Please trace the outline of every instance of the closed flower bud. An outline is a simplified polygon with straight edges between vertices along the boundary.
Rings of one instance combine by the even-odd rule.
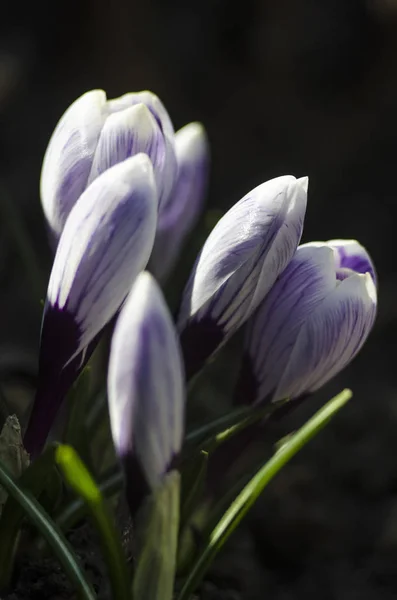
[[[216,225],[202,248],[183,294],[178,324],[185,361],[186,374],[189,378],[199,371],[211,355],[247,320],[269,291],[275,281],[294,255],[302,233],[307,197],[307,178],[297,180],[292,176],[284,176],[269,181],[255,188],[227,212]]]
[[[183,367],[178,337],[170,314],[159,287],[154,279],[147,271],[139,275],[119,315],[112,340],[108,376],[108,394],[111,428],[116,451],[125,468],[128,495],[133,513],[140,502],[145,491],[153,490],[161,483],[181,448],[184,426],[184,411],[185,397]]]
[[[356,241],[335,240],[325,243],[311,243],[302,245],[249,322],[242,369],[237,387],[237,399],[241,402],[272,402],[286,398],[298,398],[317,390],[348,364],[360,350],[366,340],[375,320],[377,301],[374,267],[366,250]]]
[[[164,281],[172,270],[179,255],[186,237],[195,225],[203,206],[207,187],[209,167],[209,149],[207,137],[203,126],[198,123],[189,123],[175,134],[175,147],[178,166],[178,176],[169,203],[160,214],[157,229],[155,243],[149,265],[151,271],[159,281]]]
[[[44,443],[60,403],[84,361],[87,350],[107,323],[115,316],[126,296],[136,276],[145,268],[152,249],[157,221],[157,197],[151,162],[146,155],[140,154],[108,169],[89,186],[72,209],[61,236],[50,277],[42,326],[39,365],[39,385],[25,442],[27,449],[33,452]]]
[[[105,92],[101,90],[93,90],[83,95],[72,104],[62,117],[51,138],[44,159],[41,178],[41,197],[43,208],[53,241],[56,245],[70,211],[89,184],[107,169],[132,156],[142,152],[147,154],[152,161],[159,199],[159,207],[165,206],[168,201],[175,182],[177,168],[175,155],[172,123],[165,109],[158,98],[149,92],[127,94],[116,100],[107,101]]]

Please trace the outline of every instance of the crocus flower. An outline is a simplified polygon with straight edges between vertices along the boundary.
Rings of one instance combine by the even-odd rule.
[[[307,192],[307,178],[297,179],[292,176],[284,176],[269,181],[255,188],[226,213],[211,232],[198,257],[184,292],[178,320],[178,324],[188,379],[199,371],[210,356],[246,321],[269,291],[276,279],[288,264],[294,254],[301,237],[306,206]]]
[[[142,152],[146,153],[152,161],[158,191],[160,208],[167,204],[176,178],[177,168],[174,146],[174,131],[167,112],[157,96],[149,92],[130,93],[114,100],[107,101],[105,92],[101,90],[93,90],[80,97],[68,108],[55,129],[48,146],[44,159],[41,178],[41,199],[44,212],[54,245],[56,245],[70,211],[86,188],[104,171],[129,157]]]
[[[247,332],[243,365],[237,389],[238,400],[245,402],[267,402],[280,400],[284,398],[299,398],[317,390],[348,364],[360,350],[368,336],[375,319],[377,302],[374,267],[367,252],[358,242],[351,240],[333,240],[328,242],[309,243],[299,247],[294,257],[250,320]]]
[[[108,397],[111,428],[116,451],[125,468],[127,491],[133,513],[139,504],[145,491],[157,489],[181,449],[184,426],[184,409],[185,397],[183,367],[178,337],[169,311],[156,281],[147,271],[138,276],[118,318],[112,339],[108,375]]]
[[[198,123],[189,123],[175,134],[175,147],[178,166],[178,176],[169,203],[160,214],[158,224],[155,243],[149,265],[151,271],[159,281],[164,281],[170,273],[177,260],[186,237],[193,228],[202,209],[208,181],[209,163],[209,147],[207,137],[203,126]]]
[[[124,300],[137,274],[146,267],[153,245],[157,219],[157,195],[151,162],[145,154],[139,154],[107,170],[94,181],[82,195],[70,213],[62,233],[51,272],[42,324],[39,364],[39,385],[33,411],[25,439],[25,445],[28,451],[36,455],[44,443],[61,401],[86,359],[103,327],[113,318]]]

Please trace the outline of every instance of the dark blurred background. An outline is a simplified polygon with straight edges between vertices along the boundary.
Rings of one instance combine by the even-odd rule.
[[[242,4],[219,0],[183,1],[89,0],[14,2],[3,0],[0,11],[0,369],[6,393],[21,392],[19,383],[8,375],[19,370],[34,373],[41,312],[35,275],[35,258],[18,231],[18,214],[29,233],[45,280],[51,262],[38,194],[41,161],[50,135],[61,114],[74,99],[90,88],[103,87],[111,99],[131,90],[151,89],[164,101],[177,129],[190,120],[202,120],[208,132],[213,159],[208,208],[223,212],[254,186],[279,174],[310,175],[309,198],[304,241],[339,237],[356,238],[371,252],[378,270],[380,301],[378,322],[365,348],[351,366],[314,399],[271,433],[276,437],[292,429],[342,386],[353,387],[355,398],[337,419],[289,465],[268,489],[248,520],[226,547],[201,591],[201,598],[244,599],[274,598],[387,599],[397,596],[397,378],[394,341],[397,334],[397,277],[394,244],[397,142],[397,0],[246,0]],[[221,377],[214,381],[215,394],[222,385]],[[227,363],[219,371],[227,373]]]

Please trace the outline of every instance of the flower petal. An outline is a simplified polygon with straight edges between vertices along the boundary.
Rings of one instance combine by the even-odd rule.
[[[83,95],[70,106],[59,122],[52,136],[46,151],[42,168],[40,188],[41,198],[44,213],[54,241],[58,240],[70,211],[86,187],[94,154],[101,130],[106,118],[106,93],[101,90],[93,90]]]
[[[194,226],[202,208],[208,181],[209,161],[209,149],[207,137],[203,126],[199,123],[190,123],[177,132],[175,136],[175,143],[178,166],[178,176],[169,203],[160,213],[155,242],[150,262],[150,269],[159,281],[164,281],[171,271],[178,257],[185,238]]]
[[[83,194],[71,213],[65,226],[55,258],[48,288],[48,301],[51,308],[72,315],[80,330],[81,336],[76,353],[86,347],[95,336],[114,315],[124,299],[135,277],[146,265],[152,248],[155,232],[157,203],[151,163],[146,155],[140,154],[109,169],[94,181]]]
[[[301,236],[306,205],[306,181],[297,180],[290,175],[271,180],[256,188],[230,209],[218,223],[207,239],[199,256],[184,292],[178,322],[188,377],[199,370],[211,354],[245,322],[269,291],[276,279],[288,264],[295,252]]]
[[[376,274],[374,265],[366,249],[355,240],[337,240],[329,240],[327,244],[334,249],[337,262],[337,268],[347,268],[362,274],[369,272],[376,286],[377,282]]]
[[[146,153],[152,161],[159,195],[159,206],[163,205],[166,201],[174,184],[175,174],[174,164],[175,160],[173,149],[167,146],[165,138],[150,111],[144,104],[137,104],[126,109],[111,114],[107,119],[100,136],[89,179],[89,184],[110,167],[140,152]]]
[[[149,273],[145,272],[139,275],[120,313],[113,336],[110,356],[108,382],[108,392],[111,427],[116,450],[119,456],[129,464],[128,457],[135,454],[148,484],[153,490],[159,484],[170,467],[173,459],[180,452],[184,427],[184,410],[185,394],[182,361],[178,339],[169,311],[158,285]]]
[[[335,289],[313,312],[301,329],[287,365],[274,396],[274,400],[286,397],[298,397],[303,393],[316,391],[350,362],[362,347],[372,327],[376,314],[376,289],[371,277],[368,273],[364,275],[354,274],[338,283]]]
[[[238,385],[238,400],[248,403],[255,401],[262,402],[271,398],[285,370],[301,327],[312,313],[334,289],[336,285],[333,250],[325,245],[321,247],[312,247],[303,244],[297,250],[291,261],[276,282],[249,322],[246,334],[246,345],[241,373]]]
[[[72,383],[93,350],[103,328],[115,315],[125,298],[136,276],[146,266],[153,244],[157,218],[156,190],[151,162],[146,155],[140,154],[109,169],[92,183],[82,195],[72,210],[62,233],[51,273],[42,325],[39,361],[39,384],[26,437],[28,450],[37,454],[43,446],[59,407]]]
[[[161,130],[168,138],[172,139],[174,135],[174,129],[168,113],[163,104],[157,96],[149,91],[143,91],[141,92],[128,93],[116,99],[110,100],[107,104],[109,113],[117,112],[141,103],[146,105],[153,115]]]

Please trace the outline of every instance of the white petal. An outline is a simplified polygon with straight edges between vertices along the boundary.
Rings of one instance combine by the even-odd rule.
[[[302,245],[297,250],[292,260],[277,281],[250,321],[246,336],[246,345],[257,388],[256,400],[261,401],[270,397],[275,390],[286,368],[300,329],[313,312],[336,287],[334,257],[331,249],[325,245],[315,248]]]
[[[228,211],[211,232],[198,258],[184,293],[178,324],[180,331],[184,328],[189,319],[199,320],[203,316],[210,316],[226,330],[234,330],[247,319],[269,290],[277,277],[287,265],[295,251],[301,236],[306,205],[306,192],[293,176],[284,176],[269,181],[256,188]]]
[[[141,103],[111,114],[107,119],[101,133],[88,182],[91,182],[108,168],[140,152],[146,153],[152,161],[159,195],[159,205],[161,206],[168,201],[170,192],[174,184],[176,173],[176,161],[173,148],[167,142],[154,117],[146,106]]]
[[[43,209],[47,221],[55,240],[59,238],[68,215],[81,194],[86,187],[94,154],[101,130],[106,118],[106,93],[101,90],[93,90],[83,95],[70,106],[59,122],[49,142],[44,159],[41,176],[40,190]]]
[[[110,356],[108,384],[109,408],[112,432],[117,452],[122,456],[132,453],[136,454],[149,484],[153,487],[157,486],[169,467],[173,457],[178,454],[181,448],[184,425],[184,408],[185,396],[182,360],[177,336],[170,313],[159,288],[152,276],[146,272],[139,275],[120,313],[113,336]]]
[[[140,92],[128,93],[116,99],[108,101],[108,109],[111,114],[137,104],[142,103],[148,107],[156,119],[165,135],[170,138],[173,138],[174,134],[174,129],[168,113],[163,104],[157,96],[149,91],[144,91]]]
[[[296,397],[307,392],[314,391],[322,386],[337,373],[346,366],[362,347],[372,327],[376,313],[376,289],[370,275],[353,274],[339,283],[335,289],[312,314],[300,331],[289,361],[274,397],[276,399],[289,396]]]
[[[375,285],[377,284],[376,271],[372,260],[367,250],[356,240],[343,240],[337,239],[328,241],[327,244],[334,249],[337,268],[348,268],[358,273],[370,273],[374,281]]]
[[[82,331],[80,347],[76,349],[76,353],[85,347],[114,315],[125,297],[135,277],[146,266],[153,244],[156,225],[157,201],[152,166],[147,156],[140,154],[109,169],[94,181],[83,194],[73,209],[67,221],[57,249],[48,289],[48,301],[73,315]]]
[[[185,238],[194,226],[202,210],[207,187],[209,166],[209,147],[207,137],[203,126],[198,123],[190,123],[177,132],[175,136],[176,155],[178,164],[178,176],[170,200],[166,206],[160,213],[155,243],[150,262],[150,269],[159,281],[164,281],[172,269],[178,257]]]

